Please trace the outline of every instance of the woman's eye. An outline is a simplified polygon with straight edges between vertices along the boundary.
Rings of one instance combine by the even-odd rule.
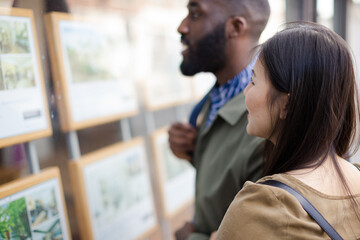
[[[250,83],[253,85],[255,85],[254,81],[252,79]]]

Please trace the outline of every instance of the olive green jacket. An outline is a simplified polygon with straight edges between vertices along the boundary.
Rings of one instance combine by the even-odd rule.
[[[245,182],[249,180],[256,182],[262,175],[262,171],[261,167],[262,159],[263,140],[259,138],[248,135],[246,131],[247,121],[247,112],[245,104],[245,97],[243,93],[238,94],[221,108],[212,124],[205,130],[206,117],[203,118],[199,127],[194,155],[193,164],[196,169],[195,217],[194,220],[195,232],[188,239],[193,240],[208,239],[211,233],[217,230],[225,214],[228,207]],[[199,117],[208,115],[210,100],[207,101]]]

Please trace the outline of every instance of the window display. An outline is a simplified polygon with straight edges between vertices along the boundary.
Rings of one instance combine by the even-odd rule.
[[[149,170],[147,165],[145,151],[142,139],[136,139],[126,143],[121,143],[96,151],[85,156],[78,161],[71,163],[70,168],[74,185],[74,196],[78,217],[82,239],[96,239],[100,240],[105,239],[134,239],[147,234],[156,227],[157,223],[149,175]]]
[[[145,97],[145,106],[150,110],[157,110],[183,104],[190,101],[192,97],[191,88],[191,79],[183,76],[179,70],[179,66],[181,62],[181,47],[180,38],[176,31],[179,21],[183,15],[183,11],[153,6],[148,6],[141,9],[131,23],[131,27],[135,33],[135,43],[136,47],[135,52],[137,68],[142,70],[136,71],[136,78],[139,85],[144,86],[143,90]]]
[[[152,135],[152,143],[157,174],[162,195],[163,209],[167,217],[173,216],[181,209],[193,201],[195,194],[195,171],[188,161],[177,158],[171,151],[169,147],[167,129],[160,129]]]
[[[62,239],[64,240],[71,239],[68,223],[66,209],[63,196],[59,170],[56,168],[51,168],[39,174],[15,181],[0,187],[0,239],[7,239],[11,240],[22,239]]]
[[[0,132],[0,148],[18,143],[24,142],[51,135],[51,126],[49,117],[44,85],[43,78],[34,26],[33,14],[31,10],[13,8],[9,10],[4,9],[0,10],[0,125],[4,126]]]
[[[67,14],[63,13],[51,13],[47,15],[47,30],[52,62],[52,67],[58,104],[60,109],[60,117],[62,129],[66,131],[74,130],[109,122],[133,115],[137,113],[137,101],[134,83],[128,74],[129,58],[130,54],[127,40],[125,24],[120,22],[113,28],[109,25],[97,23]]]

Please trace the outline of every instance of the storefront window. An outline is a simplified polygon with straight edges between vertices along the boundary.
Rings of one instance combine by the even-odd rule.
[[[169,150],[167,130],[170,124],[177,121],[187,122],[192,108],[209,90],[215,83],[215,75],[208,73],[201,73],[191,77],[184,77],[179,69],[182,47],[177,27],[187,14],[186,0],[1,0],[0,9],[0,123],[4,123],[0,131],[0,185],[23,177],[38,176],[29,180],[29,189],[23,188],[6,199],[0,199],[0,213],[8,205],[20,206],[18,212],[29,215],[25,222],[17,223],[19,238],[41,238],[46,233],[54,239],[67,239],[71,234],[73,239],[108,239],[112,236],[121,236],[125,239],[169,239],[176,229],[185,221],[192,221],[193,211],[195,171],[189,163],[177,159]],[[282,28],[286,20],[286,0],[270,0],[271,14],[267,26],[261,36],[261,44]],[[348,26],[348,38],[357,58],[360,54],[360,36],[357,29],[360,18],[360,0],[353,0],[349,9]],[[317,0],[318,21],[333,29],[334,0]],[[8,228],[0,237],[9,238],[11,234]],[[56,167],[47,171],[43,171],[49,167]]]
[[[333,29],[334,27],[333,21],[334,17],[334,0],[317,0],[317,6],[316,4],[317,12],[317,22],[328,27],[328,28]]]
[[[283,24],[286,23],[286,1],[284,0],[269,0],[270,7],[271,9],[271,13],[266,27],[262,34],[260,39],[260,43],[264,42],[265,41],[273,35],[280,30]]]
[[[348,2],[348,8],[347,6],[348,11],[347,16],[347,35],[346,37],[349,44],[352,50],[353,56],[354,57],[356,77],[358,82],[359,88],[360,86],[360,34],[358,30],[359,29],[360,15],[360,1],[358,0],[353,0]],[[360,151],[353,157],[354,161],[355,161],[360,163]]]

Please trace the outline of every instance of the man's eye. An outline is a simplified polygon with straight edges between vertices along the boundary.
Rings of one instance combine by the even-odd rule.
[[[253,85],[255,85],[254,81],[252,79],[250,83]]]
[[[190,15],[192,19],[196,19],[200,17],[200,14],[195,12],[194,13],[190,13]]]

